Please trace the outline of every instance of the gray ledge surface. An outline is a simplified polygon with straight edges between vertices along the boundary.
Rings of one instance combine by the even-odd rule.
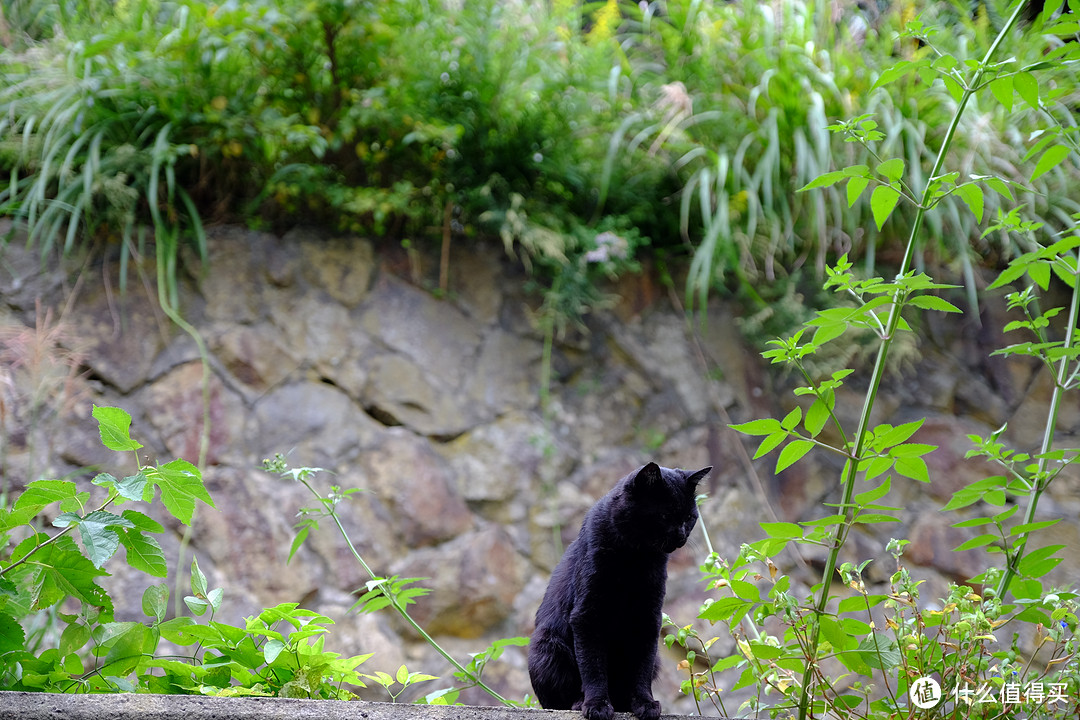
[[[582,720],[579,712],[501,707],[455,706],[428,706],[357,701],[304,700],[271,698],[229,698],[179,695],[115,694],[106,695],[0,692],[0,720],[338,720]],[[630,714],[616,713],[617,720],[634,720]],[[681,717],[666,715],[667,720]]]

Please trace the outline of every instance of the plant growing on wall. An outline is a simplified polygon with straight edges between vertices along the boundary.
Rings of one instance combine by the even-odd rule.
[[[1073,216],[1059,234],[1020,219],[1018,211],[1001,212],[989,231],[1021,232],[1034,249],[1012,260],[990,290],[1027,279],[1032,285],[1008,295],[1009,306],[1023,315],[1004,330],[1030,336],[996,352],[1037,358],[1054,379],[1042,443],[1036,452],[1008,448],[1005,427],[985,438],[973,436],[970,454],[996,461],[1003,473],[960,488],[942,510],[962,512],[953,527],[981,529],[956,550],[986,549],[987,568],[934,604],[920,597],[920,583],[903,563],[905,540],[892,540],[886,549],[896,563],[887,591],[871,592],[861,576],[866,563],[839,562],[840,553],[855,527],[896,521],[887,499],[894,483],[930,481],[925,457],[936,448],[914,440],[922,422],[873,425],[870,420],[892,343],[920,312],[960,312],[940,294],[950,288],[913,269],[921,251],[924,217],[946,197],[957,197],[981,222],[987,190],[1014,201],[1012,185],[990,174],[963,178],[945,164],[966,107],[977,97],[1011,107],[1016,97],[1050,121],[1030,150],[1033,180],[1075,158],[1076,138],[1071,126],[1059,123],[1054,101],[1075,85],[1055,75],[1062,88],[1038,77],[1070,62],[1078,50],[1059,44],[1029,66],[996,59],[1025,8],[1019,2],[982,59],[962,61],[934,47],[932,30],[915,20],[906,34],[928,44],[932,52],[918,60],[903,60],[881,73],[877,86],[910,78],[942,82],[957,104],[931,170],[916,174],[901,157],[877,157],[874,150],[883,137],[870,115],[833,124],[830,130],[866,147],[876,162],[822,173],[802,190],[843,185],[850,204],[868,192],[875,225],[882,228],[902,201],[914,208],[909,239],[896,276],[858,279],[846,255],[829,267],[825,287],[843,295],[847,303],[819,313],[788,338],[772,341],[764,357],[793,369],[805,383],[794,392],[803,401],[784,417],[753,420],[732,427],[759,440],[756,458],[778,450],[777,473],[817,449],[837,454],[845,461],[833,510],[817,520],[762,523],[766,538],[742,546],[736,558],[727,561],[714,551],[701,568],[718,596],[704,605],[699,618],[727,626],[735,642],[736,654],[716,659],[708,653],[715,639],[705,639],[690,626],[674,628],[666,642],[687,648],[685,691],[730,713],[723,703],[727,691],[748,688],[747,711],[797,716],[892,717],[930,710],[959,717],[1004,717],[1027,712],[1043,717],[1071,717],[1080,698],[1076,591],[1046,584],[1045,578],[1060,562],[1063,545],[1033,543],[1058,521],[1038,513],[1044,491],[1080,458],[1080,450],[1054,444],[1058,415],[1065,397],[1080,385],[1080,232]],[[855,428],[840,422],[836,393],[851,372],[850,368],[815,377],[806,362],[828,344],[856,329],[873,333],[878,341],[877,357]],[[820,579],[804,596],[771,560],[783,549],[817,545],[827,552]],[[1055,279],[1070,292],[1067,305],[1042,309],[1035,297]],[[1068,35],[1076,29],[1067,17],[1044,29]],[[722,681],[728,670],[738,674],[733,684]],[[700,658],[708,664],[703,672],[694,667]]]
[[[112,692],[129,691],[347,699],[354,696],[348,686],[365,686],[356,668],[371,655],[343,657],[322,647],[332,619],[289,603],[267,608],[237,627],[214,619],[224,597],[222,588],[211,588],[196,559],[190,567],[190,593],[183,601],[194,617],[209,615],[206,624],[187,616],[169,617],[169,586],[165,583],[149,585],[141,596],[146,622],[116,620],[113,599],[99,581],[122,546],[127,565],[154,578],[165,578],[169,571],[157,536],[165,528],[137,507],[156,503],[185,527],[191,522],[197,503],[214,506],[197,467],[180,458],[160,465],[141,461],[138,451],[143,446],[130,435],[131,415],[118,407],[93,408],[104,447],[134,456],[134,473],[119,479],[110,473],[97,473],[88,489],[71,480],[33,480],[0,513],[0,689],[55,692]]]

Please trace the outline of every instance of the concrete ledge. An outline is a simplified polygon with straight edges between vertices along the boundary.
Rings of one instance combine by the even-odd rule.
[[[4,720],[472,720],[583,720],[579,712],[499,707],[455,706],[428,706],[357,701],[352,702],[269,698],[229,698],[175,695],[127,694],[106,695],[0,692],[0,717]],[[630,714],[616,713],[617,720],[634,720]],[[675,720],[683,716],[665,715],[662,720]]]

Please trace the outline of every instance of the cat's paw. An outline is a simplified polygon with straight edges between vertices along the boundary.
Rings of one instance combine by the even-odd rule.
[[[661,707],[659,702],[651,698],[641,698],[633,701],[631,705],[631,713],[639,720],[659,720],[661,713]]]
[[[583,715],[586,720],[612,720],[614,715],[614,709],[611,703],[607,698],[600,700],[594,700],[586,699],[582,704],[581,708]]]

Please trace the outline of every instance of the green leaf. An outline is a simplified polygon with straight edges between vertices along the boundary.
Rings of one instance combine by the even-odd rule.
[[[33,556],[34,564],[40,573],[38,584],[33,594],[34,605],[35,609],[43,609],[54,604],[66,596],[70,596],[89,604],[112,609],[112,601],[102,588],[95,583],[94,578],[109,574],[93,565],[78,549],[73,540],[68,536],[41,549]]]
[[[1035,110],[1039,110],[1039,88],[1037,79],[1030,72],[1020,72],[1013,76],[1013,87],[1022,100]]]
[[[846,186],[846,197],[849,207],[852,207],[859,198],[870,182],[869,178],[863,177],[852,177],[848,182]]]
[[[891,488],[891,481],[889,477],[885,477],[887,478],[876,488],[858,493],[853,498],[856,505],[868,505],[887,495]]]
[[[754,460],[762,457],[781,445],[789,436],[786,431],[781,430],[763,439],[753,457]]]
[[[894,462],[894,458],[887,456],[880,456],[874,458],[868,462],[864,472],[864,480],[869,481],[891,470]]]
[[[871,207],[874,218],[879,230],[881,230],[884,224],[895,208],[900,198],[900,193],[895,187],[884,185],[877,186],[871,196]]]
[[[796,524],[788,522],[763,522],[759,524],[768,536],[779,538],[801,538],[803,535],[803,529]]]
[[[120,540],[118,533],[114,528],[134,528],[132,521],[102,510],[91,513],[82,519],[78,526],[82,542],[88,557],[95,567],[101,568],[107,560],[111,558],[119,546]]]
[[[1064,161],[1070,152],[1068,147],[1064,145],[1053,145],[1046,150],[1040,158],[1030,178],[1032,182],[1048,172]]]
[[[1010,530],[1010,535],[1014,536],[1039,530],[1049,527],[1059,522],[1060,518],[1034,522],[1017,525]]]
[[[134,671],[142,660],[144,653],[153,651],[156,644],[149,629],[142,623],[113,623],[108,625],[124,626],[122,631],[115,635],[115,639],[110,641],[110,646],[99,672],[104,675],[124,676]]]
[[[90,628],[83,624],[78,622],[73,622],[66,627],[61,635],[58,648],[61,655],[65,656],[69,654],[83,649],[86,644],[91,640],[91,632]]]
[[[902,476],[915,480],[926,483],[930,481],[928,468],[925,461],[920,457],[902,457],[896,459],[894,466],[895,471]]]
[[[763,418],[744,423],[728,425],[730,428],[747,435],[769,435],[781,429],[780,422],[772,418]]]
[[[131,567],[156,577],[167,577],[167,564],[162,548],[156,539],[144,535],[140,530],[128,529],[119,533],[119,542],[124,546],[128,563]]]
[[[977,222],[982,223],[984,212],[984,194],[982,188],[977,185],[968,183],[956,187],[955,192],[968,207],[976,218]]]
[[[921,295],[909,298],[906,304],[928,310],[955,313],[962,313],[962,311],[954,305],[943,299],[937,296],[929,295]]]
[[[985,533],[972,538],[953,549],[958,552],[983,547],[989,545],[999,538],[992,533]]]
[[[1004,75],[996,78],[989,83],[990,90],[993,95],[1008,113],[1012,112],[1014,94],[1013,85],[1013,78],[1009,75]]]
[[[1044,291],[1048,290],[1051,273],[1049,266],[1045,263],[1036,261],[1031,263],[1027,267],[1027,273],[1036,284]]]
[[[916,65],[910,61],[906,60],[901,60],[894,65],[884,70],[879,76],[868,92],[872,92],[878,88],[895,81],[905,76],[916,69]]]
[[[777,461],[775,472],[779,473],[799,460],[809,452],[814,447],[815,443],[807,440],[793,440],[782,450]]]
[[[753,607],[754,603],[735,597],[725,597],[716,600],[700,611],[699,618],[713,623],[722,622],[738,623]]]
[[[799,406],[796,406],[789,412],[781,422],[781,426],[784,430],[791,431],[799,424],[802,418],[803,409]]]
[[[904,442],[910,438],[922,425],[926,418],[903,424],[879,433],[877,427],[875,430],[875,445],[884,448],[890,447]]]
[[[163,466],[144,469],[147,479],[159,488],[162,501],[168,511],[185,525],[190,525],[197,499],[214,508],[214,503],[204,485],[198,468],[186,460],[178,459]]]
[[[804,421],[804,426],[811,437],[816,437],[823,429],[830,417],[830,409],[825,402],[818,398],[812,404],[806,414]]]
[[[880,163],[875,170],[892,182],[897,182],[902,178],[905,166],[904,160],[900,158],[893,158]]]
[[[820,175],[810,182],[795,192],[802,192],[818,188],[830,186],[847,178],[847,174],[842,170],[838,171],[827,172]]]
[[[25,632],[20,623],[12,616],[4,612],[0,612],[0,653],[3,653],[23,650],[25,646]]]
[[[198,564],[197,558],[193,558],[191,569],[191,580],[190,584],[193,595],[205,597],[208,588],[207,579]]]
[[[156,618],[158,623],[162,622],[168,611],[169,587],[165,582],[147,587],[142,596],[142,611],[149,617]]]
[[[892,447],[889,451],[889,455],[895,458],[903,458],[920,457],[929,453],[937,449],[937,446],[919,443],[905,443]]]
[[[13,510],[29,510],[35,515],[41,509],[52,503],[76,497],[78,493],[76,484],[70,481],[52,480],[38,480],[30,483],[14,503]]]
[[[131,415],[122,409],[113,407],[102,407],[94,405],[92,412],[93,417],[98,420],[100,434],[103,445],[112,450],[121,452],[138,450],[142,445],[130,437]]]

